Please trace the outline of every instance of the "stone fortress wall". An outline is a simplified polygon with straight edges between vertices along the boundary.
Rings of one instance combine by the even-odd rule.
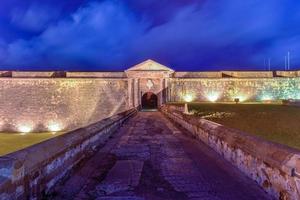
[[[168,101],[183,101],[186,94],[192,95],[195,101],[233,101],[236,97],[243,101],[258,101],[284,99],[300,99],[300,71],[249,71],[191,72],[177,72],[151,60],[148,60],[123,72],[73,72],[47,71],[41,72],[7,71],[0,71],[0,132],[33,132],[71,130],[91,124],[134,107],[141,106],[141,96],[150,91],[158,96],[158,106]]]
[[[193,96],[194,101],[221,101],[230,102],[237,98],[241,101],[271,101],[285,99],[300,99],[300,71],[220,71],[218,72],[175,72],[173,77],[169,79],[168,94],[168,101],[184,101],[184,96],[188,94]]]
[[[76,78],[33,78],[0,78],[0,131],[25,132],[32,132],[70,130],[88,125],[131,108],[129,101],[128,81],[125,79],[116,79]]]
[[[296,71],[221,71],[201,72],[175,72],[173,77],[176,78],[265,78],[286,77],[300,77],[300,70]]]
[[[80,161],[84,159],[110,136],[112,132],[128,118],[136,113],[136,109],[141,103],[141,96],[146,92],[152,92],[159,97],[160,105],[167,101],[182,101],[184,95],[192,95],[195,101],[231,101],[235,98],[247,101],[255,101],[285,99],[300,99],[300,71],[246,72],[223,71],[219,72],[176,72],[150,60],[148,60],[124,72],[36,72],[0,71],[0,132],[33,132],[67,130],[84,127],[44,142],[11,154],[7,157],[2,157],[2,164],[0,170],[5,172],[3,177],[0,181],[0,198],[9,199],[21,199],[25,196],[40,199],[41,191],[48,191]],[[162,106],[161,111],[185,128],[217,152],[264,188],[270,194],[277,199],[299,199],[300,195],[299,172],[300,155],[298,151],[287,147],[262,140],[203,119],[199,121],[192,116],[184,114],[171,106]],[[35,154],[43,150],[44,154]],[[252,146],[260,148],[248,148]]]
[[[226,102],[232,102],[237,97],[241,102],[248,101],[271,101],[287,99],[300,99],[300,77],[288,78],[281,78],[275,77],[277,78],[216,78],[212,79],[204,78],[192,78],[186,79],[174,78],[170,80],[168,100],[173,102],[180,101],[184,101],[184,96],[188,94],[193,96],[194,101],[204,101],[213,102],[217,101]]]

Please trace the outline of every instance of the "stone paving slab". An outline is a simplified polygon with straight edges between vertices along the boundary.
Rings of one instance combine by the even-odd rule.
[[[147,145],[139,144],[125,144],[127,145],[122,145],[118,148],[114,150],[113,149],[113,153],[117,155],[119,157],[125,159],[132,159],[145,160],[149,159],[150,155],[149,148]]]
[[[97,191],[102,191],[106,193],[104,194],[110,194],[121,191],[125,191],[135,187],[139,184],[139,182],[143,166],[143,162],[142,161],[132,160],[120,160],[122,161],[117,161],[116,163],[107,175],[104,181],[99,185],[96,188]]]
[[[131,196],[120,196],[122,197],[116,196],[113,196],[109,197],[100,197],[95,200],[144,200],[144,198]]]

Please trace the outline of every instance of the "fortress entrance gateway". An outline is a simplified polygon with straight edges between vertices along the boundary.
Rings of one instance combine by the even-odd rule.
[[[167,96],[169,77],[170,79],[175,71],[171,69],[152,60],[148,60],[132,67],[125,71],[129,80],[129,89],[130,103],[133,107],[137,107],[141,106],[142,109],[155,109],[167,101]]]
[[[158,105],[158,98],[156,94],[155,96],[155,94],[151,92],[149,92],[145,93],[142,97],[142,101],[141,99],[142,104],[140,105],[142,105],[142,109],[157,109]]]

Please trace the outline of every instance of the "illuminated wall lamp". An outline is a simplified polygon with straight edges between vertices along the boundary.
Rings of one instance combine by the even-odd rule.
[[[266,95],[267,96],[263,96],[261,99],[263,103],[272,103],[273,97]]]
[[[217,94],[213,94],[215,93],[207,95],[207,99],[211,102],[215,102],[219,99],[219,95]]]
[[[247,96],[243,95],[237,95],[239,96],[235,96],[233,99],[234,102],[238,103],[246,101],[248,98]]]
[[[52,132],[58,132],[62,130],[62,128],[60,124],[56,123],[50,123],[48,126],[48,130]]]
[[[28,133],[32,131],[32,127],[28,125],[22,125],[18,126],[19,133],[20,131],[22,135],[26,135],[24,134]]]

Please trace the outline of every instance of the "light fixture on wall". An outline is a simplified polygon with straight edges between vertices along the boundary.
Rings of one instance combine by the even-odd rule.
[[[30,125],[24,124],[20,124],[22,125],[18,125],[18,131],[22,133],[20,134],[24,134],[23,135],[32,131],[32,126]]]
[[[189,94],[185,94],[183,98],[185,102],[189,102],[188,103],[193,101],[194,98],[193,95]]]
[[[244,95],[237,95],[239,96],[235,96],[233,99],[234,103],[235,102],[237,101],[238,98],[238,103],[241,102],[247,101],[246,100],[250,97],[248,97]]]
[[[273,100],[275,99],[270,95],[263,95],[261,98],[262,102],[265,103],[272,103],[272,99]]]
[[[60,123],[53,122],[49,122],[48,126],[47,126],[49,131],[52,132],[58,132],[62,130],[62,127]]]
[[[219,93],[216,92],[212,92],[208,94],[207,93],[206,98],[211,102],[216,102],[219,98],[220,94],[219,96]]]

